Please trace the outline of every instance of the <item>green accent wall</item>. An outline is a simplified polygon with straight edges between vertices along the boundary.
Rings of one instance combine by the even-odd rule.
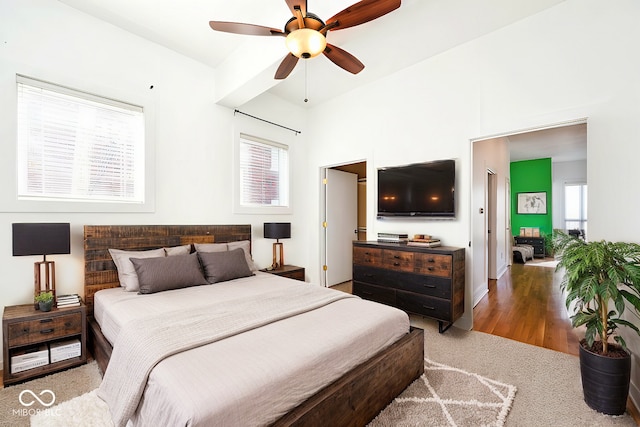
[[[512,231],[513,235],[519,235],[520,227],[539,227],[541,234],[551,234],[553,230],[552,221],[552,165],[551,158],[539,159],[515,162],[510,163],[511,201],[511,215]],[[547,214],[517,214],[517,194],[523,192],[546,192],[547,196]]]

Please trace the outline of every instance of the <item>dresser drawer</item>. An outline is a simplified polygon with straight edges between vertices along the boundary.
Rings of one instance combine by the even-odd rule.
[[[387,280],[391,279],[394,287],[403,290],[415,293],[446,299],[451,299],[452,293],[451,280],[447,278],[442,277],[413,274],[403,273],[405,274],[398,274],[393,279],[390,274],[387,279]]]
[[[82,317],[81,313],[66,314],[68,315],[53,316],[34,320],[12,323],[8,325],[8,342],[11,347],[47,341],[55,338],[82,333]]]
[[[391,269],[401,271],[410,272],[414,272],[414,254],[415,253],[411,252],[388,250],[383,250],[383,267]]]
[[[353,263],[359,265],[382,266],[382,253],[383,253],[382,249],[363,247],[353,247]]]
[[[396,290],[372,285],[370,285],[354,281],[353,286],[353,294],[359,296],[364,299],[378,302],[384,304],[391,305],[395,305],[396,301]]]
[[[388,270],[384,270],[384,269],[366,266],[354,265],[353,268],[353,281],[357,281],[371,284],[382,285],[386,285],[389,281],[389,275],[391,274]]]
[[[451,302],[447,300],[406,292],[398,291],[396,294],[396,301],[397,307],[409,312],[442,320],[451,321]]]
[[[414,259],[415,272],[417,273],[449,278],[452,274],[452,257],[449,255],[416,253]]]

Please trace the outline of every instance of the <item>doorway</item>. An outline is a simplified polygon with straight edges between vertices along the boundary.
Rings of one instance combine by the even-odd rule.
[[[552,198],[553,228],[564,229],[564,199],[563,192],[556,187],[571,179],[578,179],[577,175],[583,175],[586,180],[587,130],[586,118],[573,121],[491,137],[472,140],[472,215],[471,228],[472,243],[473,307],[489,292],[488,280],[491,276],[490,265],[495,262],[496,270],[494,278],[499,279],[510,267],[512,258],[511,241],[517,230],[512,230],[511,215],[511,204],[513,198],[511,194],[510,168],[511,162],[544,158],[552,158]],[[490,233],[485,233],[489,219],[485,217],[485,210],[489,214],[494,211],[496,215]],[[492,202],[489,194],[496,194]],[[490,188],[495,185],[495,192]]]
[[[367,189],[366,184],[366,160],[352,163],[321,168],[322,188],[321,215],[322,219],[321,282],[325,288],[352,281],[352,241],[357,240],[366,240],[367,221],[366,216],[367,207],[366,200]]]

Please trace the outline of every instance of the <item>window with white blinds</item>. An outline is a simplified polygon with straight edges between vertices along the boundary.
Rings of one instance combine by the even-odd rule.
[[[239,161],[240,205],[244,207],[264,207],[268,206],[281,207],[289,207],[289,167],[288,146],[242,134],[240,134]]]
[[[18,200],[44,200],[137,203],[144,203],[145,175],[145,138],[144,113],[141,107],[93,95],[18,75],[17,84],[17,173]]]

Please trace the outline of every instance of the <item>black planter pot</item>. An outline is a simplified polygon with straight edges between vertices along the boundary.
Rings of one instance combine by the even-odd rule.
[[[625,413],[630,381],[631,361],[630,355],[624,358],[614,358],[602,356],[591,352],[579,345],[580,351],[579,353],[584,399],[588,406],[599,412],[610,415],[620,415]]]

